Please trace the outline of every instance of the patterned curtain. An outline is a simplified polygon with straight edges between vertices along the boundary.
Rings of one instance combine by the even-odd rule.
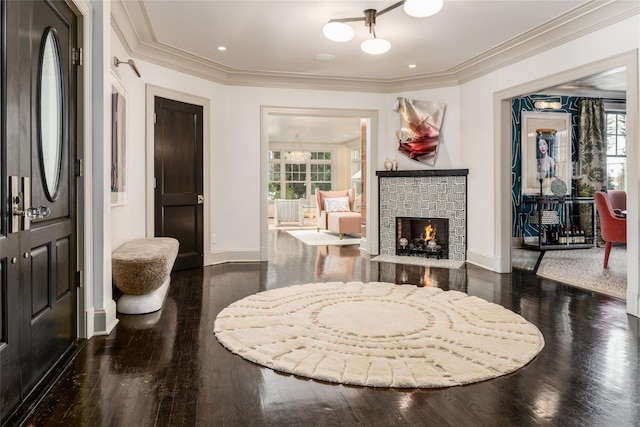
[[[581,177],[578,183],[577,196],[584,197],[593,197],[595,191],[606,191],[607,185],[606,156],[606,118],[603,99],[581,99],[577,102],[579,107],[578,142],[578,173]],[[591,214],[589,206],[581,205],[581,222],[586,230],[591,230]],[[598,219],[596,222],[596,241],[600,246],[601,240]]]

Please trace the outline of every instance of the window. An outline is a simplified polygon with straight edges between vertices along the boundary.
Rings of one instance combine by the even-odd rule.
[[[270,200],[282,198],[281,195],[281,180],[282,174],[281,175],[282,168],[281,170],[282,165],[279,161],[282,156],[280,151],[269,151],[269,186],[268,195]]]
[[[291,163],[284,159],[283,151],[273,150],[269,152],[269,197],[271,200],[280,198],[285,199],[301,199],[312,200],[316,188],[323,190],[331,190],[333,174],[333,155],[331,151],[319,151],[311,152],[311,159],[305,163]]]
[[[607,163],[608,189],[620,189],[624,190],[626,186],[626,113],[622,111],[606,111],[607,126],[606,131],[607,155]]]

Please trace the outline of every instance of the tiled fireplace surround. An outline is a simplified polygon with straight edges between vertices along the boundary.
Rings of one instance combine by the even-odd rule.
[[[384,171],[376,172],[379,182],[379,240],[380,244],[379,251],[380,255],[395,255],[396,247],[396,217],[449,218],[449,260],[466,261],[467,186],[468,169],[447,169],[443,170]]]

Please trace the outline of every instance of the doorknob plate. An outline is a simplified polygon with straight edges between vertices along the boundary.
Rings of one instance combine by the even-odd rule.
[[[20,221],[21,215],[16,215],[16,212],[20,212],[20,207],[21,199],[19,191],[19,178],[16,176],[10,176],[9,181],[10,195],[9,195],[11,202],[11,211],[13,214],[10,221],[10,233],[17,233],[20,229]]]

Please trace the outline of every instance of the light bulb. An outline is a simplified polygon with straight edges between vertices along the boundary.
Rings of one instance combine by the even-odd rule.
[[[373,38],[364,41],[361,45],[361,49],[366,53],[374,55],[381,54],[389,51],[391,46],[390,42],[384,39],[377,38]]]
[[[352,40],[355,35],[355,30],[351,26],[341,22],[330,22],[325,24],[323,28],[323,34],[330,40],[337,42],[346,42]]]
[[[435,14],[441,10],[443,6],[443,0],[406,0],[403,7],[405,12],[409,15],[415,17],[425,17],[430,16]]]

